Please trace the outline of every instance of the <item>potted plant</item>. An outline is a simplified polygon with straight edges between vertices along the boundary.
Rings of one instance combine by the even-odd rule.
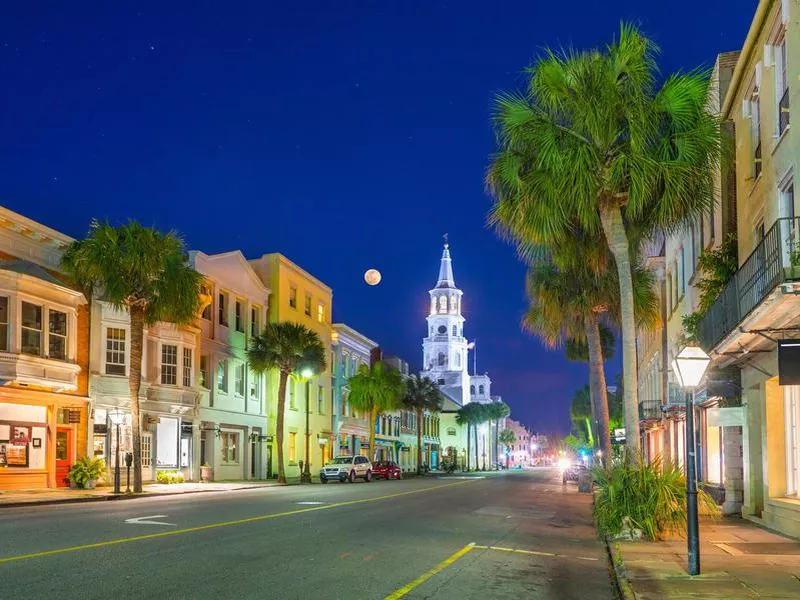
[[[100,458],[86,456],[78,460],[71,468],[68,475],[70,483],[70,487],[86,489],[94,489],[97,481],[105,472],[105,462]]]
[[[201,465],[201,482],[212,482],[214,479],[214,468],[208,464],[206,463]]]

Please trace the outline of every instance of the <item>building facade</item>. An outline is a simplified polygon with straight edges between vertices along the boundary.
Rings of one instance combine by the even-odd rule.
[[[67,475],[74,462],[89,453],[88,436],[89,429],[88,390],[89,322],[87,301],[83,294],[70,286],[59,270],[60,259],[71,238],[0,206],[0,489],[57,487],[68,485]]]
[[[285,468],[287,477],[300,477],[302,463],[310,461],[310,472],[315,473],[334,453],[334,438],[332,408],[332,389],[331,364],[328,365],[325,373],[314,374],[311,378],[302,379],[298,376],[290,378],[287,388],[284,441]],[[332,362],[333,355],[331,318],[332,310],[332,289],[278,252],[249,261],[264,284],[271,291],[267,314],[270,322],[292,322],[301,324],[318,333],[323,344],[328,364]],[[278,374],[275,370],[267,376],[268,414],[276,414],[278,398]],[[270,430],[266,433],[275,439],[275,421],[270,419]],[[270,450],[272,456],[278,457],[273,441]],[[309,456],[304,453],[308,438]],[[272,473],[277,472],[277,466],[273,464]]]
[[[246,351],[251,339],[260,333],[266,322],[270,292],[240,251],[212,255],[192,251],[189,262],[204,278],[204,306],[198,322],[201,339],[199,353],[199,463],[211,468],[215,479],[250,479],[267,478],[272,466],[271,440],[268,436],[267,389],[264,376],[251,372],[247,365]],[[274,420],[274,412],[268,416]]]

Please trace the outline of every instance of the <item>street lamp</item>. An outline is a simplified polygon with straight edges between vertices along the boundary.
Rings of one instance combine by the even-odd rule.
[[[680,385],[686,392],[685,400],[686,404],[686,465],[687,509],[688,565],[690,575],[700,575],[699,535],[697,493],[693,394],[695,389],[700,382],[710,362],[710,358],[700,347],[685,347],[673,361],[672,366]]]
[[[120,408],[116,407],[108,411],[108,416],[112,423],[116,428],[115,466],[114,471],[114,494],[120,494],[120,481],[121,477],[120,470],[120,426],[124,420],[124,413]]]
[[[310,464],[310,427],[309,423],[310,413],[310,379],[314,376],[314,371],[308,367],[304,367],[300,373],[301,377],[305,379],[306,386],[305,393],[306,400],[305,413],[305,463],[303,466],[303,471],[300,478],[301,483],[311,483]]]

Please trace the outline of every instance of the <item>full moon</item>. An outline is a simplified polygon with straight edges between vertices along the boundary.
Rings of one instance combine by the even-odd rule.
[[[365,278],[366,283],[372,286],[379,284],[382,278],[381,274],[378,270],[374,269],[368,269],[364,275],[364,280]]]

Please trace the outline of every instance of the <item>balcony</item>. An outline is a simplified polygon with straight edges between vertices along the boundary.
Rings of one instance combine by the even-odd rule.
[[[716,350],[720,353],[726,349],[717,347],[733,332],[746,333],[745,329],[769,328],[784,325],[794,319],[798,308],[795,293],[795,282],[800,282],[800,246],[798,242],[798,228],[800,217],[778,219],[733,276],[721,294],[698,323],[697,334],[700,345],[707,351]],[[783,284],[789,284],[787,290],[782,289]]]
[[[663,415],[661,408],[661,403],[657,400],[645,400],[639,402],[639,419],[643,422],[661,420]]]

